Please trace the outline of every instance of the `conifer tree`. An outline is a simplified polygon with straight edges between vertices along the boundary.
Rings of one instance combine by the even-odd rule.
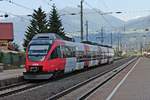
[[[49,26],[48,32],[53,33],[54,33],[58,34],[61,38],[65,38],[64,29],[62,25],[62,23],[59,15],[55,5],[53,3],[52,10],[50,13],[49,19],[48,22],[48,28]]]
[[[24,49],[25,51],[26,49],[26,48],[33,37],[34,36],[39,33],[44,33],[48,32],[47,27],[46,13],[43,11],[42,10],[40,6],[38,9],[39,10],[34,10],[33,14],[31,15],[32,19],[30,20],[30,24],[27,28],[24,41],[23,45]]]

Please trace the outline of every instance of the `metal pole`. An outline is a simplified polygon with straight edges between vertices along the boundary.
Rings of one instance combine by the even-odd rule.
[[[112,31],[111,34],[111,47],[113,45],[112,36]]]
[[[143,45],[141,40],[140,45],[141,56],[142,56],[143,50]]]
[[[118,50],[119,52],[120,50],[120,36],[119,35],[120,35],[118,31]]]
[[[101,44],[103,45],[104,40],[104,36],[103,31],[104,31],[102,26],[101,31]]]
[[[86,41],[88,41],[88,21],[86,19]]]
[[[120,44],[120,51],[122,51],[122,36],[121,32],[119,36]]]
[[[80,19],[81,23],[81,43],[83,40],[83,0],[81,0],[81,21]]]

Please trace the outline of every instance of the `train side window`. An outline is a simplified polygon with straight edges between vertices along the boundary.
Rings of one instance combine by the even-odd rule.
[[[67,58],[67,54],[68,52],[66,50],[66,46],[63,45],[62,47],[61,45],[62,53],[63,58]]]
[[[62,57],[61,54],[61,49],[59,45],[57,48],[58,57],[61,58]]]
[[[62,51],[63,58],[66,58],[75,57],[76,55],[75,47],[67,46],[63,46],[61,47]]]

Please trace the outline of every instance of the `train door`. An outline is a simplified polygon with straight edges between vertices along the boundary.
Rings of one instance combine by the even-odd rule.
[[[99,64],[98,62],[99,66],[101,64],[102,56],[102,50],[100,46],[98,46],[98,58]]]
[[[76,68],[76,62],[75,51],[75,47],[73,46],[63,46],[64,53],[63,57],[66,59],[65,70],[64,69],[65,73],[66,73],[74,71]]]
[[[76,70],[79,70],[84,68],[84,60],[83,62],[84,54],[84,45],[80,44],[77,44],[76,47],[76,57],[77,61],[76,66]]]
[[[88,45],[84,45],[84,65],[85,69],[87,67],[89,67],[89,61],[87,55],[90,50],[89,46]]]
[[[105,63],[108,63],[108,49],[109,48],[105,47],[104,46],[105,50],[104,53],[105,51],[105,57],[104,55],[105,59]]]
[[[52,52],[49,58],[48,63],[50,67],[51,70],[58,71],[63,71],[65,66],[65,59],[63,59],[61,51],[61,46],[57,46]]]
[[[96,64],[97,66],[99,62],[98,59],[98,47],[96,46],[94,46],[94,67]]]
[[[112,63],[113,62],[114,52],[112,48],[109,48],[110,58],[110,63]]]
[[[101,63],[103,64],[107,63],[107,48],[106,47],[102,47],[102,56]]]
[[[110,58],[110,48],[107,48],[107,63],[109,64],[111,59]]]

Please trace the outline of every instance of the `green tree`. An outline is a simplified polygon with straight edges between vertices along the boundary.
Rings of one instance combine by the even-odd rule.
[[[33,37],[34,36],[39,33],[44,33],[48,32],[47,27],[46,13],[43,11],[42,10],[40,6],[38,9],[39,10],[34,10],[33,14],[31,16],[32,19],[30,20],[30,24],[27,28],[24,41],[23,45],[24,49],[25,51],[26,49],[26,48]]]
[[[19,51],[19,45],[17,43],[13,42],[13,46],[15,51]]]
[[[49,19],[48,22],[48,28],[49,26],[48,32],[53,33],[54,33],[58,34],[61,38],[65,38],[64,28],[63,28],[61,20],[55,5],[53,3],[52,10],[50,13]]]

